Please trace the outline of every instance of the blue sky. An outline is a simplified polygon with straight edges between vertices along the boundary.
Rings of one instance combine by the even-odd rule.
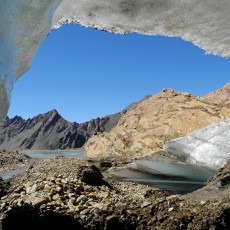
[[[189,43],[177,38],[171,38],[156,36],[144,36],[135,34],[123,35],[117,35],[78,26],[68,25],[51,32],[39,49],[29,71],[16,82],[12,97],[11,106],[8,114],[9,118],[18,115],[26,119],[53,109],[57,109],[63,117],[70,121],[83,122],[95,118],[118,112],[133,102],[142,99],[145,95],[156,94],[164,88],[172,88],[177,91],[190,93],[201,96],[221,87],[230,80],[230,60],[224,59],[211,55],[207,55],[200,49]]]

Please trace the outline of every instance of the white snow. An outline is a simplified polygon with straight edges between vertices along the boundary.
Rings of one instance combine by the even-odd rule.
[[[193,43],[208,52],[223,57],[230,57],[230,0],[224,0],[138,0],[45,0],[41,1],[35,0],[0,0],[0,86],[1,90],[0,95],[0,119],[4,118],[7,112],[14,81],[20,77],[30,66],[35,53],[41,43],[49,32],[51,28],[57,28],[63,24],[73,23],[91,27],[116,33],[127,33],[134,32],[147,35],[160,35],[178,37]]]
[[[170,141],[165,144],[164,149],[166,151],[181,158],[186,160],[190,163],[195,164],[199,164],[215,168],[219,168],[229,161],[230,159],[230,119],[225,120],[219,123],[208,126],[207,127],[191,133],[185,137],[175,139]]]

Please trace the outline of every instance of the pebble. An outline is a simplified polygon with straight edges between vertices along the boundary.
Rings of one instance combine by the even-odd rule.
[[[145,208],[151,205],[153,203],[145,201],[141,206],[141,208]]]
[[[200,204],[202,205],[204,205],[208,202],[206,201],[201,201]]]
[[[90,209],[85,209],[79,213],[81,214],[79,215],[87,215],[90,211]]]

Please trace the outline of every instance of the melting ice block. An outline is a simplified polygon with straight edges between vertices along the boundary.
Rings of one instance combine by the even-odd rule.
[[[185,137],[175,139],[170,141],[165,144],[164,149],[167,152],[177,156],[180,158],[184,159],[193,164],[199,164],[215,168],[219,168],[225,164],[230,158],[230,119],[225,120],[219,123],[208,126],[207,127],[191,133]]]
[[[13,88],[14,82],[29,68],[35,53],[41,43],[52,28],[57,28],[64,24],[78,24],[104,30],[115,33],[127,33],[134,32],[146,35],[160,35],[173,37],[180,37],[185,40],[193,43],[207,52],[224,57],[230,57],[230,0],[138,0],[49,0],[0,0],[0,107],[0,120],[4,119],[6,115],[10,101],[10,94]]]

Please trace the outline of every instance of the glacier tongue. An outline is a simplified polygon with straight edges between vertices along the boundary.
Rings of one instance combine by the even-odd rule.
[[[215,168],[219,168],[225,164],[230,158],[230,119],[225,120],[225,121],[215,124],[206,127],[197,131],[193,132],[185,137],[175,139],[170,141],[165,144],[164,149],[167,152],[177,156],[193,164],[199,164]]]
[[[10,96],[15,80],[19,78],[29,68],[35,53],[39,46],[49,32],[51,28],[56,28],[64,24],[79,24],[116,33],[124,33],[135,32],[147,35],[154,35],[175,36],[191,42],[208,52],[223,57],[230,57],[230,28],[229,24],[230,14],[230,0],[224,0],[143,0],[141,1],[133,0],[45,0],[41,1],[35,0],[0,0],[0,90],[0,120],[6,116],[10,100]]]

